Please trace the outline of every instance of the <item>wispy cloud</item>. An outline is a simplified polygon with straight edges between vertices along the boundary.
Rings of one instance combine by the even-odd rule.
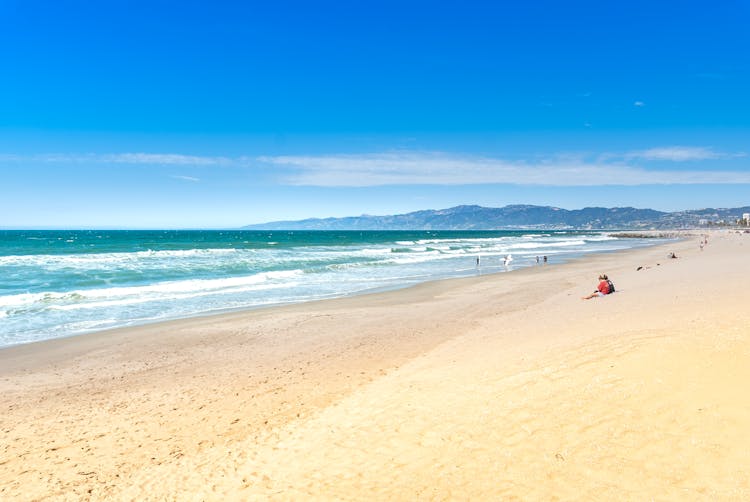
[[[707,147],[687,146],[667,146],[627,152],[580,155],[559,155],[543,157],[530,157],[522,160],[454,154],[439,152],[399,151],[363,154],[299,155],[250,157],[198,156],[178,154],[130,153],[104,154],[41,154],[32,156],[0,154],[0,162],[22,165],[26,163],[93,163],[99,165],[133,165],[173,167],[178,166],[208,168],[230,167],[255,169],[282,184],[335,187],[352,187],[425,184],[436,185],[507,184],[526,185],[573,186],[672,184],[717,184],[750,183],[750,170],[725,170],[697,168],[697,161],[713,160],[712,164],[745,156],[741,153],[723,153]],[[659,169],[662,161],[685,162],[679,169]],[[202,180],[193,176],[167,174],[174,179],[196,183]]]
[[[629,152],[625,157],[630,159],[661,160],[679,162],[706,160],[711,159],[726,158],[728,154],[719,153],[710,148],[700,147],[676,146],[653,148],[645,150]]]
[[[460,156],[430,152],[423,153],[405,152],[401,153],[380,153],[365,155],[290,156],[262,157],[257,161],[282,167],[286,169],[285,181],[290,184],[320,186],[352,186],[405,185],[422,184],[453,185],[498,183],[528,185],[574,186],[668,184],[733,183],[750,183],[750,172],[699,170],[654,170],[619,162],[601,162],[561,157],[534,162],[514,161],[482,157]]]
[[[243,158],[234,159],[220,156],[198,156],[168,153],[169,154],[159,154],[138,152],[132,153],[97,154],[77,154],[61,153],[26,155],[5,154],[0,156],[0,161],[21,162],[56,163],[88,163],[111,164],[172,165],[184,165],[205,166],[230,165],[239,163]]]
[[[645,103],[643,101],[637,100],[633,103],[634,106],[639,107],[644,107],[645,105]]]
[[[113,163],[148,164],[175,165],[219,165],[232,163],[232,160],[226,157],[196,156],[177,154],[160,154],[138,153],[122,153],[120,154],[114,154],[97,156],[99,161]]]

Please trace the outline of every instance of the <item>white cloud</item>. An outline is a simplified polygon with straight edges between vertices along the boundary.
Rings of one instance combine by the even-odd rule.
[[[236,160],[230,158],[218,156],[197,156],[178,154],[127,153],[107,154],[56,154],[42,154],[25,156],[21,155],[0,155],[0,161],[56,163],[87,163],[110,164],[139,164],[162,165],[189,165],[206,166],[235,164]]]
[[[404,151],[364,154],[303,155],[250,157],[195,156],[178,154],[129,153],[107,154],[49,154],[26,156],[22,155],[0,154],[0,162],[91,163],[106,165],[142,165],[256,168],[261,168],[267,176],[270,169],[280,183],[291,185],[346,187],[431,184],[438,185],[500,184],[570,186],[669,184],[715,184],[750,183],[750,169],[730,171],[695,168],[696,164],[687,164],[692,169],[656,169],[647,165],[654,161],[686,162],[737,158],[746,155],[741,153],[722,153],[706,147],[680,146],[668,146],[622,153],[605,153],[598,155],[562,155],[515,160],[434,152]],[[175,179],[199,183],[199,178],[182,175],[170,175]]]
[[[96,161],[110,163],[147,164],[178,165],[218,165],[231,163],[231,159],[224,157],[194,156],[178,154],[159,154],[137,153],[122,153],[118,154],[99,155],[95,156]]]
[[[637,107],[641,107],[645,106],[645,103],[642,101],[638,100],[634,102],[633,105]]]
[[[421,153],[406,152],[359,155],[295,156],[261,157],[258,161],[284,168],[288,173],[284,174],[286,182],[295,185],[328,186],[365,186],[422,184],[451,185],[499,183],[529,185],[574,186],[668,184],[733,183],[750,183],[750,172],[716,171],[704,170],[684,171],[652,170],[617,162],[598,162],[572,158],[558,158],[534,162],[511,161],[484,157],[455,156],[439,153]]]
[[[626,158],[635,158],[649,160],[663,160],[679,162],[715,159],[726,157],[726,154],[716,152],[709,148],[701,147],[673,146],[669,146],[631,152],[626,155]]]

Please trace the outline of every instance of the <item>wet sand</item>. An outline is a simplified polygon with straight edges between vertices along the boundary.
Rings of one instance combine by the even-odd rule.
[[[702,252],[696,235],[666,246],[589,257],[564,265],[549,265],[502,274],[430,283],[399,291],[142,326],[0,350],[0,498],[7,500],[145,500],[308,499],[681,500],[741,500],[750,498],[750,404],[745,387],[750,379],[750,235],[716,232]],[[582,302],[604,271],[618,286],[615,294]],[[673,250],[679,259],[665,258]]]

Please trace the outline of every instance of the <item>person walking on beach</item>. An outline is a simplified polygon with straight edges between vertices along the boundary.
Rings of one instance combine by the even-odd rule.
[[[599,283],[595,291],[589,295],[582,297],[583,300],[587,300],[596,297],[604,296],[610,294],[614,292],[614,288],[611,282],[606,274],[601,274],[599,277]]]

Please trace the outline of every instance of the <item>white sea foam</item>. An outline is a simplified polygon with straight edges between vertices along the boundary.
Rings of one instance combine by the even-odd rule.
[[[287,288],[292,288],[298,285],[298,283],[288,283],[284,284],[267,284],[228,288],[221,290],[208,290],[194,291],[187,293],[155,294],[132,297],[132,296],[115,299],[93,301],[64,305],[49,305],[48,310],[70,311],[86,309],[120,307],[130,305],[134,305],[150,303],[155,301],[174,300],[185,300],[214,295],[219,294],[234,294],[252,291],[257,291]]]
[[[356,251],[349,253],[345,253],[353,256],[377,256],[386,255],[391,252],[391,247],[383,247],[381,248],[366,248]]]
[[[515,239],[515,237],[505,236],[501,237],[474,238],[452,239],[424,239],[416,241],[417,245],[453,244],[459,245],[480,243],[485,244],[489,244],[499,242],[506,242],[509,240]]]
[[[113,302],[108,305],[121,305],[142,303],[161,298],[186,298],[198,295],[243,290],[266,286],[268,281],[278,281],[283,282],[303,274],[302,270],[262,272],[254,275],[214,279],[197,279],[163,282],[140,286],[130,286],[57,292],[27,293],[0,297],[0,305],[6,313],[10,310],[35,305],[59,310],[83,308],[84,303],[98,301],[105,307],[104,301]]]
[[[586,242],[582,240],[571,240],[569,241],[547,242],[542,242],[526,243],[524,242],[512,244],[508,246],[508,249],[537,249],[555,247],[559,247],[582,246],[586,244]]]
[[[0,256],[0,266],[14,265],[41,266],[61,266],[72,267],[81,266],[90,267],[99,264],[104,264],[108,265],[128,263],[141,263],[145,260],[154,259],[189,258],[193,257],[200,258],[206,258],[220,256],[232,255],[238,252],[247,253],[254,253],[258,250],[250,249],[217,248],[219,249],[212,249],[162,250],[158,251],[148,250],[133,252],[74,254],[44,254]]]
[[[424,263],[432,261],[452,259],[455,256],[442,254],[436,251],[430,252],[416,254],[408,254],[396,255],[392,258],[390,258],[385,262],[392,264],[400,264],[398,265]]]
[[[602,234],[603,235],[586,236],[585,239],[588,242],[600,242],[604,241],[621,240],[618,238],[610,235]]]
[[[115,318],[106,318],[93,321],[81,321],[68,323],[67,326],[71,331],[78,333],[106,328],[112,326],[117,325],[121,322]]]

